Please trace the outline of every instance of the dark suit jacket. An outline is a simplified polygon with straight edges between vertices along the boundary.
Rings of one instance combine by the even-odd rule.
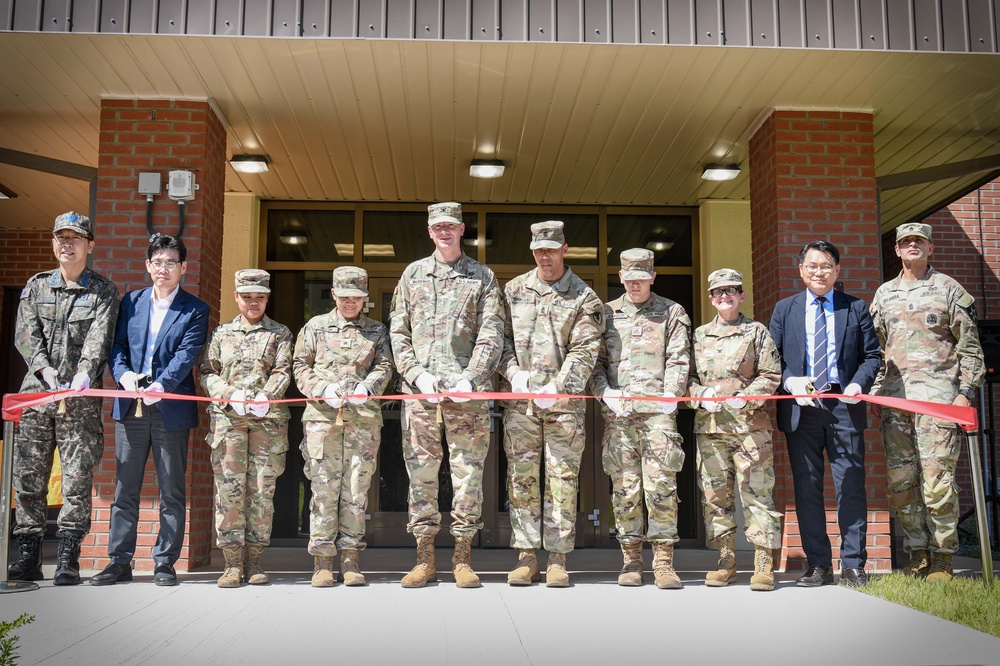
[[[209,306],[203,301],[180,288],[172,303],[161,326],[151,365],[151,382],[159,382],[166,392],[195,395],[195,384],[192,373],[207,337],[209,316]],[[151,287],[127,293],[121,302],[110,362],[112,373],[117,384],[126,371],[141,373],[149,326]],[[197,402],[164,400],[158,403],[165,427],[170,430],[190,429],[198,426]],[[112,418],[120,420],[134,408],[133,399],[115,399]]]
[[[830,292],[833,298],[838,377],[842,388],[854,382],[861,387],[863,393],[869,392],[881,363],[881,351],[867,305],[860,299],[835,290]],[[779,393],[788,394],[784,389],[784,383],[790,376],[808,376],[806,349],[805,310],[806,295],[804,290],[793,296],[777,302],[771,317],[769,330],[781,355],[782,378]],[[777,400],[777,419],[780,432],[792,432],[798,427],[801,409],[795,400]],[[865,402],[847,406],[855,429],[861,433],[867,425],[867,407]]]

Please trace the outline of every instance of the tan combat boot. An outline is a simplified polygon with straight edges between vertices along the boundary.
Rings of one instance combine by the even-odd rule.
[[[430,536],[417,537],[417,565],[400,581],[403,588],[422,588],[429,582],[436,582],[434,537]]]
[[[751,578],[751,590],[756,591],[773,591],[775,584],[775,579],[773,571],[773,563],[772,552],[770,548],[755,545],[755,571]]]
[[[332,587],[336,584],[333,572],[333,568],[334,556],[314,556],[314,573],[311,580],[311,586],[317,588]]]
[[[534,549],[519,549],[519,558],[516,566],[508,575],[508,584],[512,586],[528,586],[540,580],[540,573],[536,555]]]
[[[621,548],[623,555],[623,566],[618,579],[618,586],[642,586],[643,580],[642,541],[638,541],[630,543],[622,543]]]
[[[341,549],[340,554],[340,575],[339,580],[343,581],[346,586],[362,586],[366,585],[366,580],[359,568],[359,551],[355,549]]]
[[[476,575],[471,566],[471,555],[472,537],[466,536],[455,536],[455,548],[452,561],[453,565],[453,573],[457,588],[476,588],[481,586],[479,577]]]
[[[913,550],[909,562],[901,568],[901,573],[907,576],[924,578],[928,575],[931,564],[930,553],[926,550]]]
[[[252,585],[263,585],[269,583],[269,577],[260,564],[260,556],[264,547],[263,545],[247,545],[245,548],[245,558],[243,566],[244,576],[248,583]]]
[[[654,542],[653,547],[654,556],[653,567],[655,583],[659,589],[680,589],[684,586],[673,568],[673,544],[660,543]]]
[[[566,559],[567,557],[565,553],[549,553],[546,574],[546,586],[556,588],[570,587],[569,576],[566,567]]]
[[[731,583],[736,581],[737,574],[736,565],[736,559],[734,547],[734,533],[730,532],[716,538],[716,546],[719,552],[718,569],[707,574],[705,579],[707,587],[724,587]]]
[[[225,560],[225,568],[223,574],[218,580],[218,587],[223,588],[236,588],[240,586],[241,581],[243,574],[242,563],[244,550],[242,546],[227,546],[222,548],[223,553]]]
[[[931,561],[928,574],[926,578],[927,582],[947,582],[952,580],[953,576],[952,557],[951,553],[934,552],[931,557]]]

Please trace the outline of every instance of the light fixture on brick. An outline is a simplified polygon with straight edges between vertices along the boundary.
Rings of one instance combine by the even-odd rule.
[[[703,170],[701,178],[705,180],[716,181],[725,181],[735,179],[740,173],[740,167],[736,164],[725,165],[717,164],[708,164]]]
[[[240,154],[241,155],[234,155],[230,160],[230,164],[235,171],[242,173],[261,173],[269,171],[269,160],[266,155],[262,155]]]

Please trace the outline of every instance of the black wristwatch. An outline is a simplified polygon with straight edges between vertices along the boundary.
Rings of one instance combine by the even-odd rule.
[[[966,397],[970,402],[974,400],[976,393],[975,389],[962,389],[958,391],[959,395]]]

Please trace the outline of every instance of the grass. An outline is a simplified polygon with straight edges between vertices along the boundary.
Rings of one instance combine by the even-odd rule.
[[[954,622],[1000,637],[1000,581],[996,582],[991,588],[987,588],[980,578],[958,577],[947,583],[928,583],[924,580],[907,577],[897,572],[892,574],[871,576],[869,584],[860,591],[946,620]]]

